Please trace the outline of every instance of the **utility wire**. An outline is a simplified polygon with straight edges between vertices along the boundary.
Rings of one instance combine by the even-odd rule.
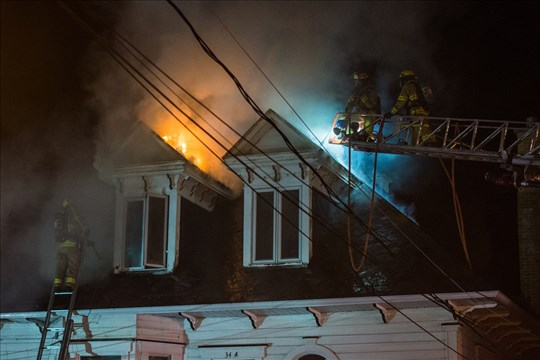
[[[142,57],[145,61],[149,63],[174,84],[190,97],[213,115],[218,120],[242,139],[248,143],[265,156],[277,165],[281,167],[279,163],[258,147],[234,129],[204,104],[197,99],[186,89],[179,84],[140,51],[130,42],[120,34],[114,30],[114,34],[121,40],[120,44],[140,63],[166,87],[170,91],[184,103],[189,107],[186,101],[177,95],[169,86],[165,84],[161,78],[142,61],[138,58],[137,54]],[[357,215],[353,215],[358,222],[368,231],[372,232],[372,236],[392,255],[391,251],[381,239],[381,235],[374,232],[369,225],[367,227]],[[286,167],[282,167],[286,171],[296,178],[298,180],[308,186],[310,185],[300,178],[293,172]],[[198,116],[210,126],[211,126],[204,118],[193,109],[191,108],[197,116]],[[343,211],[352,212],[352,209],[344,209],[338,206],[339,209]],[[242,153],[237,147],[236,144],[232,144],[233,148]],[[257,167],[257,166],[252,159],[248,158],[248,160]],[[334,193],[334,198],[339,199],[338,195]],[[264,174],[270,177],[269,174],[263,171]],[[313,188],[314,191],[321,192],[317,189]],[[226,151],[230,148],[223,147]],[[225,140],[231,144],[231,142],[227,139]],[[99,19],[93,19],[99,21]],[[323,147],[325,151],[327,150]]]
[[[300,115],[296,110],[285,97],[279,89],[275,85],[257,63],[251,56],[234,35],[221,19],[216,13],[212,11],[214,15],[230,35],[248,58],[249,58],[259,71],[270,84],[283,100],[289,107],[298,118],[313,137],[319,144],[321,148],[328,152],[321,141],[320,141]]]
[[[159,95],[165,99],[178,111],[193,123],[197,127],[204,132],[231,155],[245,167],[253,171],[248,165],[235,155],[231,153],[216,139],[203,128],[190,116],[182,110],[160,90],[154,85],[138,70],[116,51],[101,41],[100,40],[102,46],[104,46],[106,50],[139,84],[165,109],[189,132],[207,148],[215,157],[219,159],[232,171],[228,164],[205,143],[168,108],[139,78],[144,79]],[[245,180],[238,174],[233,171],[234,174],[240,178],[240,180],[254,191],[256,190]],[[263,178],[262,178],[268,185],[278,191],[280,191],[275,186]],[[101,40],[98,34],[90,28],[89,30]],[[311,240],[309,236],[297,228],[305,237]],[[371,257],[371,261],[375,264],[379,264],[377,260]],[[282,215],[280,211],[274,207],[277,212]],[[325,222],[321,220],[321,224],[325,225]],[[87,24],[83,23],[87,28]],[[272,204],[268,203],[272,208]]]

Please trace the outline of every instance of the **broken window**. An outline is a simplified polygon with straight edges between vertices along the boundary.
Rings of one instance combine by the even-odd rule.
[[[124,260],[124,268],[129,269],[149,269],[162,268],[166,267],[167,229],[167,197],[158,195],[149,195],[144,198],[126,199],[125,215]]]

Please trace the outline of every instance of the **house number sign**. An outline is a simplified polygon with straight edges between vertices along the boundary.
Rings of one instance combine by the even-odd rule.
[[[266,344],[264,345],[256,345],[250,346],[246,345],[242,346],[238,346],[200,347],[199,350],[201,358],[216,360],[252,360],[263,359],[265,355],[265,350],[267,346]]]

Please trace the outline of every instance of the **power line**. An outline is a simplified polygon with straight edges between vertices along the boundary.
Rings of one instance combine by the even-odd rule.
[[[162,95],[163,95],[163,94],[162,93]],[[191,118],[191,120],[192,120],[192,119]]]

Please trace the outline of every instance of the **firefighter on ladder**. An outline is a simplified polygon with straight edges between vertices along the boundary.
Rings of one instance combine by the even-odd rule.
[[[350,113],[354,109],[361,114],[381,114],[381,103],[380,98],[373,85],[369,80],[369,75],[364,72],[355,72],[353,76],[355,87],[347,102],[344,113]],[[360,136],[359,140],[368,141],[375,141],[375,137],[373,134],[373,124],[376,120],[376,116],[367,116],[363,118],[364,122],[364,129],[360,132]]]
[[[58,245],[56,260],[56,276],[53,283],[55,291],[72,291],[76,285],[78,271],[82,259],[82,248],[88,243],[87,239],[89,231],[85,222],[81,215],[77,213],[69,201],[65,199],[62,205],[62,211],[55,214],[54,223],[55,239]]]
[[[427,140],[427,143],[432,143],[435,139],[432,137],[428,139],[428,137],[431,132],[429,121],[427,118],[429,115],[429,111],[426,106],[424,97],[416,76],[412,70],[403,70],[400,74],[400,92],[396,101],[389,112],[383,115],[387,119],[388,119],[395,115],[405,107],[407,116],[417,117],[411,128],[412,132],[412,143],[416,145],[421,142]]]

